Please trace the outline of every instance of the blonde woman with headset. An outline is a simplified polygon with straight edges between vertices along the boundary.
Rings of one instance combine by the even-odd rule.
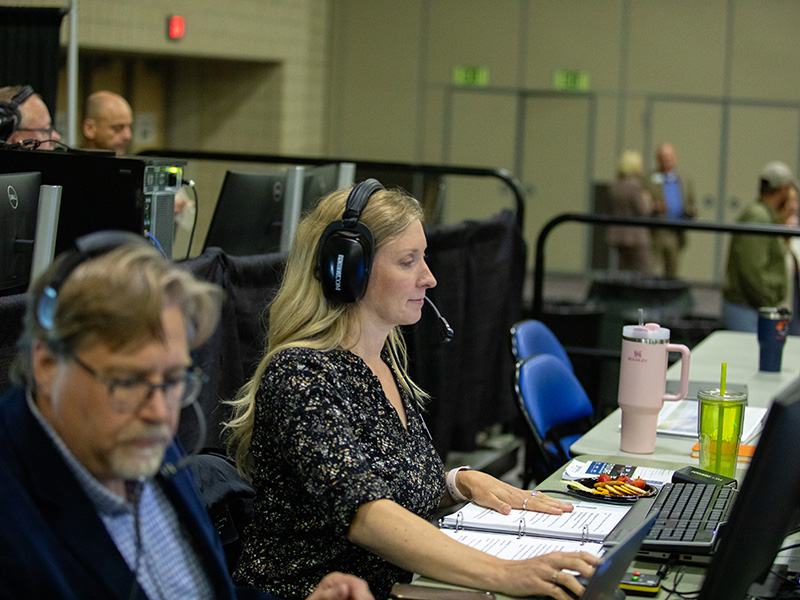
[[[421,417],[426,395],[406,374],[406,354],[399,327],[419,321],[427,292],[437,284],[425,261],[426,242],[419,202],[402,191],[385,190],[376,180],[368,180],[351,189],[331,193],[299,224],[281,289],[271,305],[268,349],[252,380],[243,389],[228,429],[240,470],[251,479],[256,492],[254,519],[248,530],[236,577],[240,583],[256,586],[288,600],[305,596],[323,574],[337,569],[366,579],[376,599],[386,599],[394,582],[409,582],[414,572],[450,583],[522,596],[542,593],[563,600],[584,589],[567,570],[590,576],[598,559],[586,553],[554,553],[522,561],[505,561],[458,543],[428,522],[437,509],[468,500],[504,513],[521,508],[556,514],[572,510],[572,504],[512,486],[483,473],[462,468],[446,473]]]

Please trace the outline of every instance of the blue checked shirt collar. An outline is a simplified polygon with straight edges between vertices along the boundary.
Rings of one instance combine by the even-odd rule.
[[[74,456],[52,426],[44,417],[34,402],[30,390],[27,390],[26,394],[28,405],[32,413],[56,447],[71,471],[100,514],[112,516],[123,514],[133,515],[134,507],[129,501],[112,492],[98,481]]]

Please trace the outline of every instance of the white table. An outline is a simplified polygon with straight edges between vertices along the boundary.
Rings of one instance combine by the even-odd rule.
[[[691,353],[689,377],[690,381],[719,382],[722,362],[727,362],[727,382],[748,385],[748,402],[751,406],[768,407],[775,395],[790,383],[800,376],[800,336],[788,336],[783,355],[781,371],[775,373],[759,372],[758,367],[758,342],[755,334],[722,330],[714,332],[694,348]],[[637,458],[650,457],[679,466],[699,464],[698,458],[691,458],[691,448],[697,440],[663,435],[657,435],[655,452],[650,455],[628,453],[619,450],[621,413],[619,407],[575,442],[569,450],[576,456],[593,454],[612,456],[629,463]],[[669,367],[667,374],[668,380],[678,380],[680,376],[680,362]]]
[[[682,577],[678,589],[682,592],[697,590],[701,587],[705,573],[705,567],[691,565],[680,566]],[[563,473],[567,465],[566,464],[536,486],[541,489],[555,489],[567,492],[566,486],[561,482]],[[440,588],[447,588],[466,589],[436,580],[420,576],[414,583]],[[630,568],[651,574],[655,572],[658,565],[651,562],[634,560]],[[647,466],[658,468],[671,468],[671,465],[652,458],[644,458],[628,464]],[[675,585],[676,575],[680,569],[676,567],[665,577],[664,584],[671,588]],[[654,599],[659,600],[670,598],[674,599],[678,596],[668,593],[663,586]],[[613,456],[593,456],[588,459],[603,462],[614,462],[617,458]],[[513,600],[513,598],[501,593],[495,593],[497,600]],[[639,598],[639,596],[628,595],[629,599]],[[537,599],[542,597],[537,595]]]

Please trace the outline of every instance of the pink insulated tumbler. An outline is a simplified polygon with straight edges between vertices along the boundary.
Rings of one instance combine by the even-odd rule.
[[[658,414],[664,402],[684,399],[688,391],[688,384],[690,351],[685,345],[669,343],[670,330],[655,323],[623,326],[623,336],[618,397],[618,402],[622,412],[620,450],[627,452],[645,454],[653,453],[655,449],[656,434]],[[669,352],[681,352],[681,376],[679,393],[675,395],[666,394],[666,375]]]

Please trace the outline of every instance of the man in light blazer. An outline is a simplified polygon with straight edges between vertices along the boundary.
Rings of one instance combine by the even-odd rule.
[[[658,167],[650,176],[648,183],[653,202],[653,215],[669,220],[694,219],[697,211],[692,180],[677,170],[677,157],[674,147],[668,143],[662,143],[657,147],[656,158]],[[686,231],[680,230],[661,228],[652,230],[654,264],[660,266],[664,275],[669,278],[678,278],[680,254],[686,243]]]

